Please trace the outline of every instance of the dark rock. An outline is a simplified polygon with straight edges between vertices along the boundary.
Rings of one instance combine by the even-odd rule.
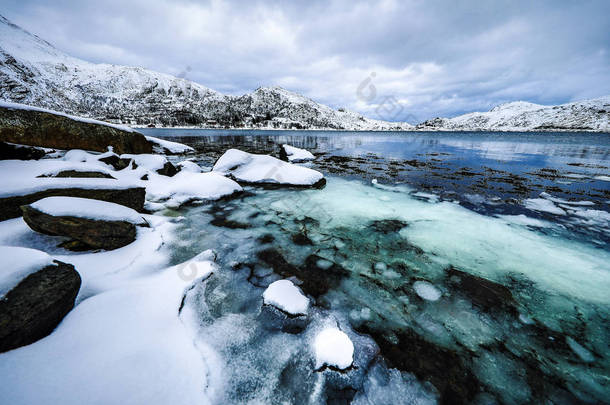
[[[485,310],[499,309],[508,311],[514,314],[518,314],[517,309],[517,305],[509,289],[502,285],[457,269],[450,267],[447,274],[450,278],[450,282],[457,285],[457,290],[462,292],[470,298],[474,304]]]
[[[272,243],[275,239],[275,237],[271,234],[265,234],[261,236],[256,240],[261,244],[267,244]]]
[[[145,181],[149,180],[149,178],[148,174],[145,174],[139,179]]]
[[[12,218],[20,217],[22,215],[21,206],[30,204],[44,198],[54,196],[62,196],[88,198],[111,202],[126,206],[140,212],[143,212],[145,197],[145,188],[139,187],[119,189],[95,189],[73,188],[65,188],[51,189],[21,196],[15,196],[0,198],[0,221]]]
[[[388,363],[392,367],[415,374],[419,379],[430,381],[439,392],[441,396],[441,404],[465,404],[470,403],[479,390],[480,384],[460,355],[455,351],[441,347],[427,341],[412,330],[407,330],[395,333],[399,343],[392,343],[386,336],[387,330],[376,330],[364,324],[357,328],[358,332],[371,336],[379,346],[381,353]]]
[[[29,275],[10,291],[6,295],[0,302],[0,353],[30,344],[50,334],[70,310],[72,309],[81,284],[81,278],[72,265],[56,261],[56,265],[49,266]]]
[[[95,249],[104,249],[111,250],[125,246],[133,242],[136,236],[136,225],[132,223],[124,221],[114,221],[98,220],[69,216],[53,216],[42,212],[28,205],[21,206],[23,213],[23,220],[34,230],[44,234],[69,237],[81,242]]]
[[[162,168],[158,170],[157,171],[158,174],[167,176],[172,177],[178,173],[178,171],[175,166],[171,163],[170,162],[166,162]]]
[[[219,227],[223,227],[231,229],[247,229],[251,227],[251,224],[244,223],[237,221],[232,220],[222,216],[216,216],[210,223],[215,226]]]
[[[387,220],[377,220],[371,222],[370,226],[374,231],[386,234],[400,231],[402,229],[409,225],[405,222],[400,220],[394,219]]]
[[[69,170],[65,170],[57,173],[53,175],[42,175],[37,177],[44,177],[67,178],[104,178],[115,179],[114,177],[107,173],[102,172],[98,171],[85,171]]]
[[[258,258],[268,265],[272,267],[274,271],[285,278],[295,276],[304,283],[299,287],[307,294],[317,298],[326,293],[330,288],[334,288],[340,283],[341,279],[349,275],[349,272],[342,267],[334,263],[327,268],[322,268],[318,266],[318,262],[324,259],[316,255],[311,255],[307,257],[303,266],[299,267],[293,265],[286,261],[280,252],[271,248],[258,252]]]
[[[301,232],[292,235],[292,241],[297,245],[303,246],[308,245],[313,245],[313,243],[309,237],[305,234],[305,233]]]
[[[0,141],[0,160],[37,160],[45,156],[46,152],[42,149],[39,148],[21,145],[17,145]]]
[[[126,168],[132,163],[132,159],[121,158],[116,154],[113,154],[106,156],[98,159],[98,160],[111,166],[116,170],[122,170]]]
[[[279,159],[284,161],[289,162],[288,156],[283,145],[280,145]]]
[[[105,152],[110,145],[118,154],[127,153],[139,154],[152,152],[152,145],[141,133],[128,131],[105,125],[80,121],[64,116],[42,111],[14,109],[6,107],[0,107],[0,140],[19,144],[61,149],[78,149]]]

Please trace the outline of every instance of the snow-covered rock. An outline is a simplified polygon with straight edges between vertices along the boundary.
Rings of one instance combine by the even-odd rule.
[[[147,223],[138,212],[130,208],[114,203],[91,199],[72,197],[47,197],[29,205],[33,208],[43,213],[54,216],[65,216],[107,221],[123,221],[138,225]]]
[[[305,97],[278,87],[260,88],[251,93],[240,96],[224,95],[199,84],[183,79],[137,67],[90,63],[67,55],[40,38],[26,31],[0,16],[0,93],[5,100],[63,111],[71,114],[131,125],[239,127],[268,128],[375,130],[410,129],[410,124],[379,121],[366,118],[357,113],[341,110],[335,110]]]
[[[172,177],[154,175],[147,183],[147,199],[157,202],[160,201],[165,201],[165,205],[175,207],[194,200],[215,200],[242,191],[242,187],[234,181],[214,172],[202,173],[195,173],[187,171],[182,171]]]
[[[279,280],[270,284],[264,292],[263,297],[264,304],[273,306],[291,315],[306,315],[309,307],[309,299],[289,280]]]
[[[435,131],[439,130],[456,131],[552,131],[561,130],[610,131],[610,95],[600,98],[575,102],[554,106],[546,106],[521,101],[506,103],[495,107],[487,112],[475,112],[462,115],[452,118],[437,118],[423,122],[416,127],[417,130],[428,130]]]
[[[316,335],[314,343],[314,347],[316,360],[316,370],[325,365],[332,367],[340,369],[345,369],[351,366],[353,362],[354,346],[347,334],[335,327],[331,327],[323,330]]]
[[[17,247],[0,246],[0,256],[2,259],[2,269],[0,272],[0,299],[2,299],[6,293],[12,289],[23,279],[29,274],[42,268],[53,264],[53,260],[51,256],[41,251],[33,249]]]
[[[0,257],[2,261],[2,266],[0,274],[0,325],[0,353],[6,352],[19,347],[30,344],[50,334],[72,308],[81,285],[81,278],[73,266],[59,261],[55,261],[48,255],[41,251],[27,248],[2,246],[0,250]]]
[[[307,161],[315,159],[315,156],[310,152],[304,149],[297,148],[290,145],[285,144],[281,146],[280,155],[280,159],[294,163]]]
[[[195,173],[201,173],[202,169],[199,165],[192,161],[188,160],[180,162],[176,165],[181,171],[185,171]]]
[[[272,156],[264,155],[252,154],[235,149],[229,149],[218,159],[212,171],[233,177],[237,182],[268,184],[290,185],[299,186],[315,186],[324,182],[324,177],[321,173],[314,170],[282,161]]]
[[[149,142],[153,143],[153,151],[157,153],[170,154],[183,154],[195,151],[192,147],[176,142],[166,140],[150,136],[145,137]]]

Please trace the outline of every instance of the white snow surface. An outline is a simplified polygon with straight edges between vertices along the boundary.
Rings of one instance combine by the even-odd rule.
[[[290,280],[279,280],[270,284],[264,292],[263,295],[263,299],[265,304],[274,306],[292,315],[306,315],[309,307],[309,299],[302,293],[300,289],[293,284]]]
[[[117,221],[123,221],[135,224],[144,224],[145,221],[137,211],[119,204],[97,200],[84,198],[55,196],[44,198],[30,205],[31,207],[49,215],[56,216],[67,216],[91,219],[94,220]]]
[[[282,147],[286,153],[287,157],[290,162],[302,162],[316,159],[315,156],[310,152],[304,149],[294,147],[290,145],[284,144]]]
[[[145,168],[154,171],[161,169],[169,161],[164,156],[156,154],[124,154],[119,157],[123,159],[133,159],[137,166]]]
[[[354,346],[347,334],[335,327],[330,327],[323,330],[316,335],[314,343],[316,362],[316,369],[325,365],[342,369],[348,368],[353,362]]]
[[[163,153],[168,152],[172,154],[182,154],[194,151],[194,149],[187,145],[150,136],[145,136],[146,139],[154,144],[153,147],[157,153]]]
[[[46,253],[39,250],[27,248],[10,246],[0,246],[0,300],[21,281],[31,273],[39,270],[49,265],[53,265],[53,258]]]
[[[176,166],[181,168],[182,171],[185,171],[195,173],[201,173],[202,169],[199,165],[194,162],[189,160],[184,160],[186,161],[179,162]]]
[[[442,295],[439,289],[432,284],[426,281],[416,281],[413,285],[413,287],[418,296],[425,300],[430,301],[437,301]]]
[[[250,183],[269,183],[304,186],[312,185],[319,181],[324,177],[321,173],[311,169],[282,161],[274,157],[266,155],[251,154],[237,149],[228,149],[218,160],[213,167],[213,171],[226,175],[230,175],[238,181],[242,181]]]
[[[171,177],[157,175],[151,176],[147,184],[147,199],[154,201],[169,200],[167,204],[173,206],[177,206],[193,200],[214,200],[243,190],[241,186],[234,181],[214,172],[200,173],[195,173],[187,171],[182,171]]]

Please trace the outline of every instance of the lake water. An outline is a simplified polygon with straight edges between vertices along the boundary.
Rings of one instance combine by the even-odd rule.
[[[350,403],[544,403],[605,403],[610,397],[610,249],[610,134],[577,133],[384,133],[146,129],[143,133],[188,144],[198,149],[194,160],[208,169],[227,148],[277,155],[279,144],[286,143],[312,151],[317,159],[306,165],[325,173],[328,185],[320,190],[265,189],[250,187],[236,199],[188,207],[165,214],[184,217],[172,246],[176,264],[206,249],[215,249],[223,269],[217,277],[192,289],[183,304],[199,317],[201,335],[232,365],[226,388],[234,401],[276,403]],[[334,322],[351,337],[356,348],[354,367],[344,374],[333,370],[313,371],[309,362],[312,333],[327,322]],[[289,319],[259,306],[263,288],[279,278],[292,278],[316,303],[307,320]]]

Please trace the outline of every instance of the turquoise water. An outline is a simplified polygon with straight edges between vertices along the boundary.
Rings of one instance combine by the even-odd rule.
[[[231,400],[271,403],[350,403],[584,403],[605,403],[610,396],[610,305],[609,196],[610,137],[606,134],[568,134],[364,133],[152,130],[145,133],[187,143],[197,149],[196,161],[207,167],[229,146],[260,153],[276,153],[280,142],[307,148],[318,156],[310,166],[326,173],[328,182],[323,190],[267,190],[251,187],[238,199],[184,208],[171,215],[184,215],[173,246],[175,263],[209,248],[216,250],[223,271],[216,278],[194,288],[184,303],[201,317],[201,333],[233,367],[227,389]],[[311,371],[308,339],[318,325],[332,318],[352,339],[356,348],[355,367],[346,373]],[[303,324],[261,310],[260,297],[266,286],[277,279],[291,277],[316,304],[309,320]],[[540,211],[529,200],[551,201],[563,214]]]

